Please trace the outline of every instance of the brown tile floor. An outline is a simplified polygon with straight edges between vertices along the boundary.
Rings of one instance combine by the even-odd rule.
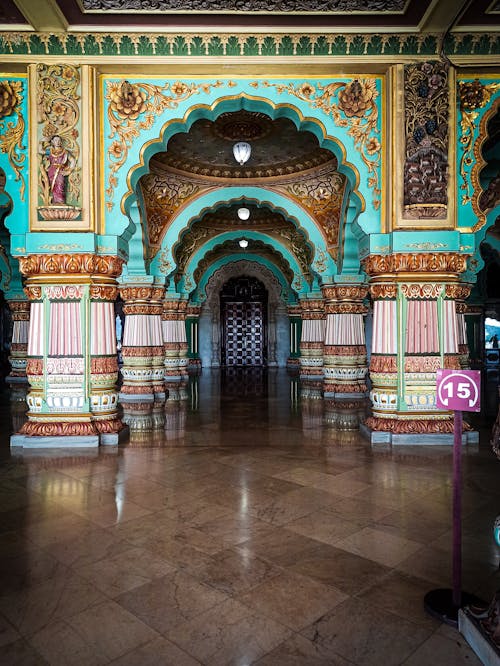
[[[223,393],[218,372],[204,372],[182,403],[124,409],[132,431],[129,444],[92,451],[10,451],[7,426],[18,427],[19,410],[2,407],[3,436],[0,467],[0,664],[133,665],[256,664],[270,666],[306,665],[455,665],[480,663],[458,632],[425,614],[422,600],[428,590],[451,585],[451,447],[372,448],[354,432],[335,430],[331,413],[326,423],[320,400],[294,401],[294,383],[285,372],[270,372],[265,384],[224,380]],[[493,520],[500,509],[500,464],[489,449],[486,429],[480,446],[463,451],[463,588],[489,600],[500,585],[499,554],[492,537]]]

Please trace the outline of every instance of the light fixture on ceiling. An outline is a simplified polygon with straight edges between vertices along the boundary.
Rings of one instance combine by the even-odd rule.
[[[238,241],[239,246],[243,249],[247,248],[248,244],[248,240],[247,240],[244,238],[243,238]]]
[[[247,207],[242,207],[238,209],[237,214],[239,219],[244,221],[248,220],[250,215],[250,211]]]
[[[251,147],[249,143],[245,142],[237,142],[233,147],[233,154],[237,162],[242,166],[247,162],[250,157],[251,153]]]

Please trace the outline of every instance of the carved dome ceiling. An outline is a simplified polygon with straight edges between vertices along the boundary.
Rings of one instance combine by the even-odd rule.
[[[332,170],[337,169],[337,161],[332,152],[319,146],[317,138],[310,132],[297,130],[293,122],[285,117],[273,120],[265,114],[242,110],[231,113],[223,113],[214,121],[204,119],[196,121],[187,133],[178,133],[169,140],[166,152],[156,154],[149,162],[150,173],[159,175],[176,172],[197,177],[205,177],[221,179],[252,179],[272,178],[295,175],[329,163]],[[236,162],[232,151],[234,144],[240,141],[247,141],[251,146],[251,156],[247,163],[241,166]]]

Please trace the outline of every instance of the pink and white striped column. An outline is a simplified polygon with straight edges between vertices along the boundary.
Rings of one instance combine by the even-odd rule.
[[[311,397],[318,398],[322,397],[323,381],[323,347],[325,331],[324,304],[322,298],[306,299],[300,300],[302,318],[300,348],[300,365],[299,376],[301,383],[301,395],[306,398]]]
[[[164,286],[137,284],[120,285],[120,294],[124,301],[123,311],[125,316],[122,344],[122,352],[123,364],[121,371],[123,379],[120,395],[121,400],[154,400],[155,394],[164,398],[165,390],[163,380],[163,351],[161,323],[162,300],[164,292]]]
[[[322,287],[326,320],[326,327],[323,351],[324,365],[324,398],[345,399],[350,398],[360,399],[364,397],[367,389],[365,379],[367,371],[366,348],[364,319],[367,309],[363,302],[368,290],[365,285],[326,285]]]
[[[106,313],[111,308],[110,301],[116,278],[121,271],[122,261],[116,257],[87,254],[66,255],[31,255],[20,258],[20,271],[26,278],[25,291],[31,303],[27,355],[27,373],[30,389],[27,396],[28,420],[10,442],[14,445],[26,446],[58,446],[77,447],[96,446],[100,443],[115,443],[117,433],[122,427],[116,413],[116,363],[98,363],[102,372],[96,370],[95,358],[110,359],[113,354],[112,334]],[[112,290],[106,296],[102,292],[103,288]],[[107,300],[108,306],[95,305]],[[96,288],[102,291],[97,298],[95,293]]]
[[[171,401],[187,399],[187,393],[186,389],[188,373],[188,357],[187,353],[188,347],[186,331],[186,319],[187,301],[167,295],[163,303],[162,322],[166,388],[168,392],[167,401]]]
[[[460,369],[459,347],[461,338],[460,323],[454,298],[460,285],[459,276],[466,268],[466,259],[463,255],[419,253],[415,254],[373,255],[364,260],[365,271],[371,276],[370,289],[373,301],[373,334],[370,365],[372,416],[365,421],[371,431],[388,433],[388,440],[393,441],[394,436],[420,435],[435,439],[434,435],[453,433],[453,415],[436,408],[436,372],[439,368]]]

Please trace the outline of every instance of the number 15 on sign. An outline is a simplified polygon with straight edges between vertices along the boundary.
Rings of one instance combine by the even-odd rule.
[[[436,378],[437,382],[436,387],[436,408],[441,409],[460,411],[472,411],[476,412],[480,411],[480,371],[464,370],[450,370],[438,369]]]

